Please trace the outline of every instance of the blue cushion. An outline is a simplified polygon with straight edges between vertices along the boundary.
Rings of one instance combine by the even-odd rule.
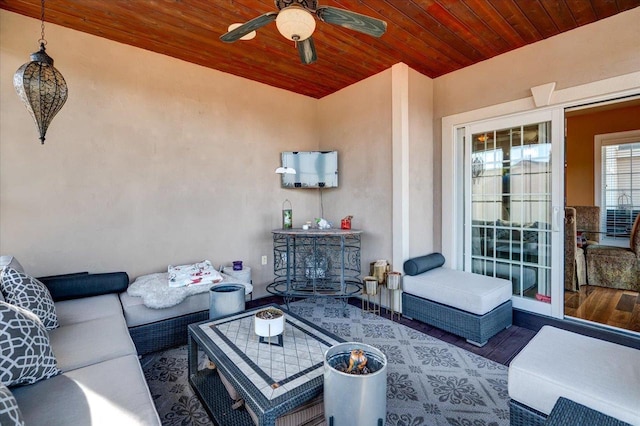
[[[433,253],[428,255],[418,257],[410,259],[404,262],[404,271],[406,275],[414,276],[430,270],[437,268],[441,266],[445,263],[445,257],[440,253]]]

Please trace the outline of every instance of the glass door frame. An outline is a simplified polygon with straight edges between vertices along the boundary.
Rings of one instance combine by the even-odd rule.
[[[463,270],[472,271],[471,255],[463,252],[471,249],[471,195],[469,191],[472,184],[472,177],[471,150],[472,144],[471,135],[483,132],[529,125],[544,122],[551,122],[551,209],[549,213],[551,218],[551,304],[533,299],[512,295],[513,307],[544,315],[562,318],[564,314],[564,164],[564,112],[562,108],[552,108],[502,117],[489,119],[456,127],[457,144],[465,144],[462,150],[464,175],[462,182],[462,192],[464,211],[463,220],[464,232],[462,236],[463,244],[459,247],[463,255]]]
[[[464,197],[462,193],[464,176],[464,164],[463,145],[457,143],[459,129],[464,126],[499,117],[505,117],[530,112],[551,109],[560,117],[564,117],[564,109],[578,107],[599,102],[607,102],[628,97],[640,95],[640,71],[618,75],[558,89],[552,87],[549,99],[536,99],[532,96],[528,95],[500,103],[478,107],[474,109],[443,116],[441,120],[441,163],[440,248],[446,260],[445,266],[455,269],[463,269],[462,247],[464,242]],[[552,316],[563,319],[563,306],[554,306]],[[557,188],[564,179],[564,175],[560,174],[561,180],[554,183],[554,194],[563,194],[564,188]],[[564,165],[564,149],[559,156],[553,156],[559,161],[554,161],[557,166]],[[561,299],[563,286],[558,285],[553,296],[557,300]],[[565,244],[560,241],[562,252]],[[524,89],[526,84],[519,88]],[[564,128],[564,119],[561,124]]]

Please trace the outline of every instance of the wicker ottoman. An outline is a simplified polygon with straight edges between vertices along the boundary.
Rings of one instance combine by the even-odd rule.
[[[511,302],[512,284],[508,280],[439,267],[429,269],[424,267],[415,269],[418,274],[405,276],[403,280],[402,311],[404,316],[418,320],[465,338],[468,342],[478,346],[484,346],[491,337],[512,324],[512,306]],[[405,273],[413,271],[405,264]]]
[[[547,418],[560,396],[616,419],[635,425],[640,425],[640,350],[627,347],[548,326],[544,326],[538,333],[513,360],[509,365],[508,388],[510,399],[511,425],[544,425]]]

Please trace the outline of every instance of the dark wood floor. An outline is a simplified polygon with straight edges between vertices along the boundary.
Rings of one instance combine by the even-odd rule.
[[[467,343],[465,339],[417,321],[403,318],[397,322],[421,332],[469,351],[504,365],[508,365],[515,356],[529,341],[536,333],[536,332],[526,328],[516,326],[512,326],[508,329],[502,331],[488,341],[486,345],[480,348],[474,345]],[[282,297],[271,296],[247,302],[246,307],[250,308],[272,303],[283,304]],[[354,306],[360,307],[360,299],[350,298],[349,303]],[[381,315],[389,319],[389,314],[383,307]]]
[[[633,331],[640,332],[640,293],[631,291],[583,285],[578,292],[565,291],[565,315]]]

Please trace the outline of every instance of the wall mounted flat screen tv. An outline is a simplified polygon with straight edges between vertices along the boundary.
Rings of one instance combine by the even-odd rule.
[[[281,186],[284,188],[333,188],[338,187],[338,151],[299,151],[295,152],[282,152],[281,157],[283,167],[296,169],[296,174],[285,173],[281,175],[282,182]]]

